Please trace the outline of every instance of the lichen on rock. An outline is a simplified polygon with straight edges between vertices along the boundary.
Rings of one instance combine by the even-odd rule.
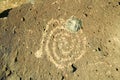
[[[80,30],[82,27],[82,21],[74,16],[71,16],[65,23],[65,28],[72,32],[76,32]]]

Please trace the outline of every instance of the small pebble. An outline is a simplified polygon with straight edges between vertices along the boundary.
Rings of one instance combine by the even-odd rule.
[[[71,17],[65,22],[65,26],[68,30],[72,32],[76,32],[80,30],[82,27],[82,21],[79,19],[73,16]]]

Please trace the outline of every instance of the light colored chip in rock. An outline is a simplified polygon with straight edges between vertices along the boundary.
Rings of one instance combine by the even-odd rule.
[[[72,16],[65,22],[65,26],[69,31],[74,32],[76,32],[80,30],[82,28],[82,24],[81,20],[75,17],[76,16]]]

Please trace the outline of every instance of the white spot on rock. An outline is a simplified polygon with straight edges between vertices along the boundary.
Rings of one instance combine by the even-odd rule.
[[[74,32],[76,32],[80,30],[82,26],[82,24],[81,20],[73,16],[72,16],[65,22],[65,26],[69,31]]]

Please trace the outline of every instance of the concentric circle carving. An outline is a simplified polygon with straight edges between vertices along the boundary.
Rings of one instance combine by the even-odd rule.
[[[85,54],[86,48],[86,38],[84,34],[82,29],[78,30],[80,31],[74,32],[74,33],[69,31],[64,25],[66,21],[63,19],[58,19],[60,20],[55,19],[51,19],[46,26],[46,29],[44,35],[43,33],[43,37],[40,45],[40,50],[39,50],[35,53],[36,57],[40,57],[43,53],[47,55],[50,61],[55,64],[56,67],[60,68],[64,68],[72,64],[73,63],[74,63],[78,60]]]

